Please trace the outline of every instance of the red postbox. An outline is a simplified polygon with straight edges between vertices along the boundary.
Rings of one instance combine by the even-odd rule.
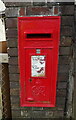
[[[56,97],[56,87],[58,63],[58,51],[59,47],[60,29],[60,16],[41,16],[37,17],[19,17],[18,20],[18,52],[19,58],[20,76],[20,87],[21,85],[20,94],[21,106],[27,106],[48,107],[55,107]]]

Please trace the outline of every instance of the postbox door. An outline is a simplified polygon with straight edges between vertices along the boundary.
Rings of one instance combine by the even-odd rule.
[[[25,99],[26,103],[30,102],[31,103],[36,102],[43,103],[41,102],[45,103],[49,103],[50,105],[51,101],[51,98],[52,96],[53,98],[51,89],[52,83],[51,79],[52,77],[52,56],[53,58],[52,53],[52,48],[48,48],[36,49],[25,48],[25,84],[26,82],[25,87]]]

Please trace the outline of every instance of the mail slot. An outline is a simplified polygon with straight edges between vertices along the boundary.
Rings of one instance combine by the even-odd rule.
[[[60,16],[38,16],[36,17],[19,17],[18,20],[18,51],[19,59],[20,77],[20,105],[24,107],[24,106],[33,107],[55,107],[56,101],[56,83],[57,79],[58,63],[58,51],[59,47],[60,29]]]

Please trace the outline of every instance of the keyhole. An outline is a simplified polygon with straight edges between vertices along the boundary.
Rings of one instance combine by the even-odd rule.
[[[32,82],[32,79],[30,77],[29,81]]]

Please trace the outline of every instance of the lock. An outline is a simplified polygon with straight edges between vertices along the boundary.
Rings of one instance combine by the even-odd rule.
[[[32,82],[32,79],[30,77],[29,81]]]

